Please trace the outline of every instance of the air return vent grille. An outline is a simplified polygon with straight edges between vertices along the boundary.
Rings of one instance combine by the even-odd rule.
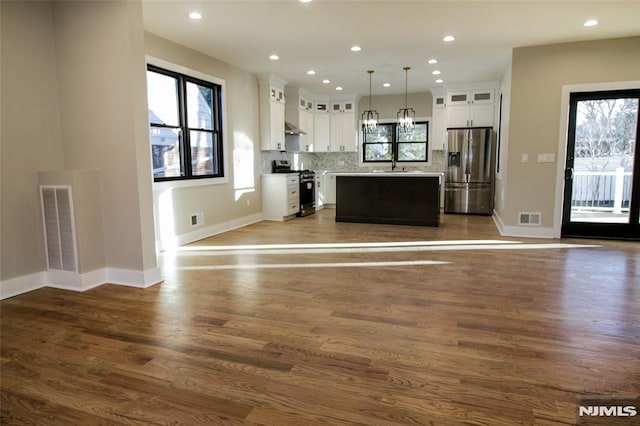
[[[77,253],[73,212],[72,196],[70,187],[53,186],[41,186],[41,193],[44,225],[46,253],[47,257],[48,269],[77,272]]]
[[[519,217],[518,224],[528,226],[541,226],[541,212],[520,212]]]

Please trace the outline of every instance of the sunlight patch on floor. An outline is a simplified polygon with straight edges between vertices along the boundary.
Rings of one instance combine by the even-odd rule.
[[[262,248],[258,249],[238,248],[234,250],[226,248],[222,250],[212,249],[216,246],[207,246],[211,249],[194,251],[181,251],[176,254],[180,257],[216,256],[241,255],[286,255],[313,254],[344,254],[367,253],[393,253],[457,251],[482,250],[525,250],[599,247],[595,245],[556,243],[525,244],[512,242],[488,243],[480,243],[476,240],[475,244],[468,243],[443,245],[385,246],[365,246],[329,247],[321,245],[317,248],[311,247],[302,247],[305,245],[277,245],[285,248]]]
[[[345,243],[307,243],[285,244],[264,244],[242,245],[190,245],[179,247],[175,250],[182,252],[216,250],[214,251],[233,250],[258,250],[281,249],[296,249],[319,248],[358,248],[363,247],[367,248],[374,247],[403,247],[426,246],[439,246],[455,244],[457,245],[476,244],[518,244],[518,241],[495,240],[450,240],[448,241],[409,241],[387,242],[367,242]]]
[[[391,261],[369,262],[337,262],[315,263],[298,263],[276,264],[240,264],[218,265],[192,266],[186,266],[175,268],[179,270],[235,270],[258,269],[318,268],[355,267],[376,267],[399,266],[412,266],[435,265],[447,264],[450,262],[423,260],[416,260],[412,261]]]
[[[226,246],[220,251],[217,246],[201,246],[196,251],[186,250],[176,253],[178,257],[216,256],[231,255],[279,255],[365,253],[390,252],[426,252],[485,250],[541,250],[587,248],[602,247],[599,245],[559,243],[536,243],[526,244],[508,241],[487,241],[479,240],[470,242],[465,240],[446,245],[439,244],[444,242],[420,242],[425,245],[417,245],[417,241],[408,247],[405,242],[395,243],[368,243],[286,244],[249,246],[245,245],[233,246]],[[288,263],[250,263],[190,266],[176,266],[176,270],[230,270],[308,268],[373,267],[398,267],[448,264],[453,262],[429,260],[407,260],[405,261],[379,261],[345,262]],[[247,247],[260,247],[260,249],[251,249]]]

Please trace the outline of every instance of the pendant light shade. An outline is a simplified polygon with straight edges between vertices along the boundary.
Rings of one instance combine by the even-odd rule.
[[[397,116],[398,128],[399,132],[408,132],[414,130],[415,120],[415,111],[411,108],[408,107],[408,71],[411,67],[404,67],[405,75],[405,101],[404,108],[402,108],[398,111]]]
[[[362,113],[362,121],[365,134],[366,133],[375,133],[377,129],[377,125],[379,120],[379,116],[376,110],[372,110],[371,106],[372,94],[372,74],[375,72],[372,70],[368,70],[367,72],[369,75],[369,109]]]

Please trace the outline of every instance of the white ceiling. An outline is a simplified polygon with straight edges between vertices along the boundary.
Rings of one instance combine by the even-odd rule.
[[[497,81],[501,79],[512,48],[517,47],[640,35],[640,0],[624,1],[540,1],[509,0],[497,1],[412,0],[314,0],[308,4],[294,0],[216,0],[200,1],[178,0],[143,0],[144,20],[146,30],[251,72],[276,74],[294,86],[303,87],[316,94],[369,94],[367,69],[373,69],[373,95],[404,93],[405,77],[402,67],[410,66],[408,81],[409,92],[418,92],[445,87],[456,87],[470,82]],[[199,11],[203,16],[201,20],[193,21],[186,16],[192,11]],[[444,84],[435,84],[436,77],[430,73],[436,69],[440,70]],[[598,19],[599,25],[588,28],[582,25],[588,19]],[[456,36],[454,43],[446,43],[441,40],[448,33]],[[363,49],[356,54],[350,51],[351,45],[359,45]],[[273,52],[281,57],[277,62],[267,59]],[[429,58],[439,59],[436,65],[426,64]],[[311,68],[318,73],[311,77],[305,73]],[[334,91],[337,85],[344,87],[343,93]],[[382,88],[383,81],[391,83],[391,88]],[[323,78],[331,79],[331,84],[321,84]]]

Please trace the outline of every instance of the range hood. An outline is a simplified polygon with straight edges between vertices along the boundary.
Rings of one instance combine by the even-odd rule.
[[[285,134],[288,135],[306,135],[306,132],[305,132],[287,121],[285,121]]]

